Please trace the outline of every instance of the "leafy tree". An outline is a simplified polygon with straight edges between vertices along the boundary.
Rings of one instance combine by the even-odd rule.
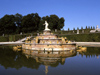
[[[1,18],[0,21],[0,35],[4,32],[2,31],[3,29],[1,22]]]
[[[60,17],[57,28],[58,30],[62,29],[64,25],[64,21],[65,21],[63,17],[61,19]]]
[[[87,25],[86,28],[87,30]]]
[[[45,27],[44,26],[43,24],[46,22],[43,20],[41,20],[39,24],[39,28],[38,29],[39,31],[43,31]]]
[[[16,31],[16,26],[14,22],[15,22],[15,17],[12,15],[5,15],[5,16],[1,18],[0,23],[0,28],[1,34],[6,34],[15,33]]]
[[[75,30],[75,27],[72,29]]]
[[[50,20],[49,25],[50,23],[49,27],[52,31],[53,30],[57,29],[57,26],[59,21],[59,17],[55,15],[50,15]]]
[[[83,27],[81,27],[81,30],[83,30]]]
[[[44,17],[41,18],[37,13],[32,13],[25,16],[22,16],[22,15],[18,13],[14,15],[6,15],[0,19],[0,35],[5,34],[18,33],[23,32],[28,33],[26,32],[41,31],[45,28],[43,24],[44,24],[46,20],[49,24],[49,28],[52,30],[56,30],[54,29],[61,30],[62,29],[64,25],[64,21],[65,21],[63,17],[60,18],[56,15],[52,15]]]
[[[30,14],[29,14],[23,17],[22,20],[22,24],[21,22],[22,27],[22,31],[26,33],[27,32],[37,31],[39,26],[40,20],[41,19],[37,13],[34,14],[34,13]]]
[[[68,32],[70,30],[68,27]]]
[[[95,29],[95,27],[93,25],[93,29]]]
[[[88,29],[90,29],[90,26],[88,26]]]
[[[22,29],[21,22],[23,16],[22,15],[17,13],[18,14],[13,15],[15,16],[15,23],[17,27],[16,32],[19,33],[21,32],[21,27]]]
[[[92,30],[92,25],[91,28]]]
[[[63,17],[60,18],[56,15],[49,15],[51,16],[42,17],[41,21],[39,25],[39,30],[43,29],[41,30],[45,29],[40,27],[43,27],[43,22],[44,24],[45,20],[49,23],[49,28],[52,30],[56,30],[54,29],[61,30],[62,29],[64,25],[64,21],[65,21]]]
[[[77,27],[77,30],[79,30],[79,27]]]

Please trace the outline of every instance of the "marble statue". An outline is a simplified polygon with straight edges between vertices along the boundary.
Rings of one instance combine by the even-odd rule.
[[[96,29],[99,29],[97,24]]]
[[[48,27],[49,24],[48,24],[46,20],[45,23],[42,25],[45,25],[45,30],[50,30]]]

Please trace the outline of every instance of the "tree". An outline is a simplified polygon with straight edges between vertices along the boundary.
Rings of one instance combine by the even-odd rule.
[[[93,29],[95,29],[95,27],[93,25]]]
[[[49,23],[49,29],[53,30],[58,29],[56,30],[61,30],[62,29],[64,25],[64,21],[65,21],[63,17],[60,18],[56,15],[49,15],[51,16],[42,17],[41,21],[39,25],[39,30],[44,29],[40,27],[43,27],[43,22],[44,24],[45,20]]]
[[[1,18],[0,20],[0,35],[2,35],[3,31],[2,33],[3,28],[1,22]]]
[[[29,14],[23,17],[22,20],[22,24],[21,22],[22,27],[22,31],[26,33],[27,32],[37,31],[39,26],[40,20],[41,19],[37,13],[34,14],[34,13],[30,14]]]
[[[87,30],[87,25],[86,28]]]
[[[70,30],[68,27],[68,32]]]
[[[83,27],[81,27],[81,30],[83,30]]]
[[[18,33],[20,33],[22,28],[21,23],[22,18],[23,16],[22,15],[17,13],[18,14],[13,15],[15,16],[15,23],[17,28],[16,31]]]
[[[88,26],[88,29],[90,29],[90,26]]]
[[[50,16],[49,20],[50,19],[49,23],[49,27],[52,31],[53,30],[57,29],[57,26],[59,21],[59,17],[55,15],[50,15]]]
[[[77,30],[79,30],[79,27],[77,27]]]
[[[16,13],[18,14],[12,15],[6,15],[0,19],[0,34],[8,34],[15,33],[26,32],[24,33],[31,32],[42,31],[44,29],[44,25],[43,25],[45,22],[46,20],[49,24],[49,29],[53,30],[58,29],[56,30],[61,30],[62,29],[64,25],[64,21],[65,21],[63,17],[60,18],[56,15],[52,15],[44,17],[41,18],[37,13],[32,13],[25,16],[21,16],[23,15]]]
[[[75,28],[72,29],[75,30]]]
[[[57,29],[60,30],[64,27],[64,21],[65,21],[63,17],[61,19],[60,17],[58,24]]]
[[[15,22],[15,18],[14,15],[5,15],[5,16],[1,18],[0,23],[0,28],[1,34],[9,34],[17,32],[16,31],[16,24],[13,22]]]
[[[92,30],[92,25],[91,28]]]
[[[43,31],[45,27],[43,24],[46,22],[42,19],[39,24],[39,28],[38,29],[39,31]]]

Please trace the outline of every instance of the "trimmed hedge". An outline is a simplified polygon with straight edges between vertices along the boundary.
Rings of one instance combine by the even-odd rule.
[[[66,37],[70,40],[75,41],[76,41],[80,42],[78,41],[83,42],[100,42],[100,33],[94,33],[90,34],[81,34],[69,35],[63,35],[61,36]]]
[[[0,36],[0,42],[5,42],[9,41],[8,37],[6,37]]]
[[[16,41],[26,37],[30,35],[10,35],[8,36],[3,36],[5,37],[1,36],[0,37],[0,42],[5,42],[12,41]]]
[[[74,41],[87,42],[100,42],[100,33],[93,33],[89,34],[76,34],[70,35],[64,34],[65,35],[60,34],[58,36],[62,37],[60,36],[64,37],[67,37],[69,41],[70,40]],[[10,35],[6,37],[0,36],[0,42],[12,41],[16,41],[26,37],[27,36],[31,35],[29,34],[25,34],[27,35]],[[34,36],[36,36],[36,34],[31,34]]]
[[[16,41],[26,37],[27,36],[29,35],[10,35],[9,37],[9,41]]]

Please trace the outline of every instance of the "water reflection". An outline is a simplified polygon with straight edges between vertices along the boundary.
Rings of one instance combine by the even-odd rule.
[[[23,66],[25,66],[29,68],[33,68],[37,69],[40,67],[38,66],[42,64],[44,65],[48,65],[54,67],[58,66],[60,62],[62,65],[65,63],[65,59],[69,57],[72,57],[78,55],[84,56],[83,55],[87,57],[92,57],[97,56],[97,58],[99,58],[98,55],[100,55],[100,48],[98,47],[89,47],[85,50],[77,50],[77,52],[75,51],[66,51],[52,52],[48,53],[50,52],[38,51],[26,50],[22,49],[24,50],[19,50],[19,48],[17,52],[17,50],[12,50],[13,48],[13,46],[0,46],[0,64],[4,66],[5,66],[5,68],[11,67],[14,68],[18,69],[22,67]]]
[[[25,55],[23,55],[21,51],[19,52],[16,51],[16,52],[12,50],[14,48],[11,46],[2,46],[4,47],[0,47],[0,64],[6,68],[4,69],[10,68],[8,67],[13,68],[14,68],[18,69],[24,66],[25,67],[34,69],[38,69],[40,64],[41,63],[36,63],[36,60],[31,58],[27,59]]]
[[[83,54],[87,57],[91,57],[91,58],[95,56],[98,58],[100,57],[98,57],[100,54],[100,47],[88,47],[87,50],[88,51]]]
[[[77,53],[78,57],[80,54],[82,57],[85,56],[87,57],[85,58],[89,57],[90,58],[95,57],[99,58],[100,52],[100,47],[87,47],[87,49],[83,50],[77,50]]]
[[[14,68],[18,69],[24,66],[25,67],[34,69],[38,69],[41,64],[45,65],[45,72],[47,75],[48,71],[48,66],[50,66],[55,67],[59,65],[59,63],[63,65],[65,63],[65,59],[68,57],[72,57],[76,55],[76,51],[64,51],[60,52],[62,51],[56,52],[47,52],[41,51],[43,52],[39,51],[26,50],[22,50],[22,51],[18,49],[18,50],[12,46],[1,46],[0,49],[0,64],[6,68],[4,69],[10,68],[8,67],[13,68]]]
[[[63,65],[64,65],[65,61],[65,60],[67,57],[71,57],[76,55],[76,51],[75,50],[73,51],[63,51],[55,52],[51,52],[37,51],[27,50],[23,49],[22,52],[27,58],[27,59],[32,58],[36,60],[36,62],[41,64],[45,65],[45,74],[49,73],[48,72],[48,66],[50,66],[55,67],[59,65],[59,63]]]
[[[49,70],[48,71],[48,66],[55,67],[59,66],[59,64],[64,65],[65,63],[65,59],[70,58],[68,57],[72,57],[72,58],[76,56],[77,55],[86,56],[87,59],[87,57],[91,57],[91,58],[95,56],[98,58],[98,57],[100,54],[100,48],[98,47],[99,48],[95,47],[89,47],[85,50],[78,51],[80,50],[72,51],[67,51],[51,52],[38,51],[26,50],[20,50],[16,51],[18,50],[13,50],[13,46],[0,46],[0,61],[1,67],[2,65],[5,69],[12,68],[16,68],[18,70],[23,67],[25,67],[33,69],[40,69],[38,68],[42,65],[45,65],[45,73],[47,74]]]

